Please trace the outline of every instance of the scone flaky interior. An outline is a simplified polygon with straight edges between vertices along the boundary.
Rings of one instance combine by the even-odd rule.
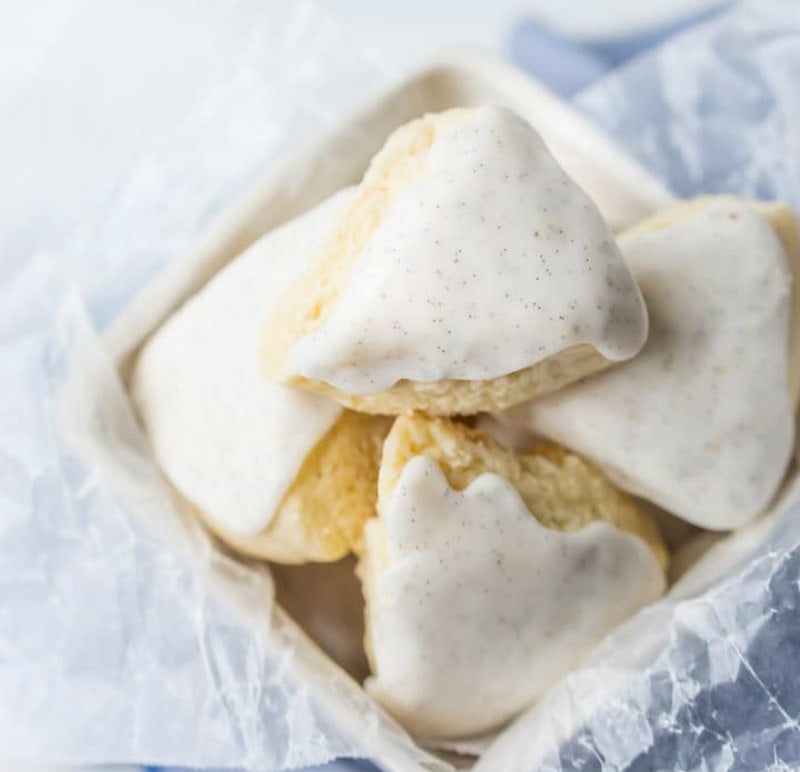
[[[485,473],[496,474],[508,480],[517,490],[534,517],[544,526],[562,531],[575,531],[592,522],[604,522],[644,539],[653,551],[662,567],[667,566],[667,552],[655,523],[630,497],[613,486],[598,469],[575,454],[553,444],[540,444],[525,453],[516,454],[502,448],[486,435],[463,424],[444,419],[430,419],[420,414],[397,418],[386,439],[379,478],[379,502],[387,499],[396,485],[404,467],[413,457],[423,455],[433,459],[441,468],[449,484],[456,490],[463,490],[476,478]]]
[[[265,530],[252,537],[237,537],[198,512],[207,525],[226,543],[243,554],[285,563],[338,560],[350,552],[362,553],[364,523],[376,514],[376,488],[383,441],[391,425],[391,419],[344,411],[339,419],[308,455],[282,501],[273,519]]]

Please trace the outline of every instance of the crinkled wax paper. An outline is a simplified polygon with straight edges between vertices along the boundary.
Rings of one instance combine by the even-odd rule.
[[[264,569],[234,562],[214,551],[204,533],[176,507],[153,462],[99,334],[150,276],[260,169],[304,136],[330,122],[383,76],[336,26],[304,6],[278,24],[256,0],[229,3],[216,23],[194,19],[181,51],[203,52],[197,94],[167,93],[163,103],[182,105],[170,130],[146,135],[129,167],[117,171],[99,199],[76,200],[56,218],[34,220],[2,241],[4,252],[33,243],[39,250],[12,261],[0,287],[0,757],[59,762],[136,762],[284,769],[341,755],[372,755],[385,732],[408,760],[431,761],[332,669],[322,682],[335,711],[302,676],[308,666],[299,634],[274,609],[271,578]],[[800,765],[800,608],[800,504],[791,490],[773,515],[713,549],[660,603],[636,616],[490,746],[478,767],[485,770],[797,769]],[[681,194],[723,190],[800,203],[800,15],[794,1],[749,3],[650,54],[578,98],[578,105]],[[110,82],[85,86],[94,98],[113,97],[113,79],[137,70],[125,59],[125,39],[157,47],[144,8],[122,24],[120,40],[108,46]],[[367,716],[359,736],[339,731],[349,715]]]

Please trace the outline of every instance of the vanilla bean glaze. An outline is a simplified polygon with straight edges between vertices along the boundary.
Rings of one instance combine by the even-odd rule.
[[[736,528],[761,513],[775,493],[790,459],[794,435],[793,407],[790,400],[788,367],[792,280],[785,252],[769,223],[744,201],[724,197],[667,228],[639,231],[619,242],[643,290],[650,314],[650,337],[636,359],[553,394],[501,413],[505,421],[556,440],[596,461],[619,486],[649,499],[690,522],[711,529]]]
[[[620,361],[635,355],[647,335],[647,318],[640,292],[596,206],[557,164],[536,132],[525,121],[504,108],[484,107],[464,112],[465,117],[434,140],[420,176],[393,197],[378,226],[359,255],[343,289],[321,327],[299,339],[289,355],[293,371],[306,378],[326,382],[348,393],[365,394],[383,391],[399,381],[486,380],[521,370],[578,344],[589,343],[609,360]]]

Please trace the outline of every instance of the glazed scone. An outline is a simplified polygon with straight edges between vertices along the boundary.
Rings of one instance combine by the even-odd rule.
[[[794,404],[797,400],[798,320],[792,282],[799,263],[796,230],[790,211],[779,205],[756,205],[731,197],[713,197],[681,205],[653,217],[620,237],[619,243],[643,290],[650,314],[651,332],[644,349],[634,360],[547,397],[504,411],[502,419],[557,441],[594,460],[620,486],[701,527],[719,531],[741,526],[762,512],[776,492],[790,458],[794,440]]]
[[[550,391],[637,354],[647,335],[647,314],[639,289],[597,207],[555,162],[537,133],[519,116],[503,108],[481,107],[425,116],[397,130],[373,160],[355,196],[315,263],[295,282],[272,312],[261,351],[266,371],[275,381],[309,388],[365,413],[400,414],[419,409],[435,415],[465,414],[508,406]]]
[[[259,343],[269,308],[322,242],[353,193],[349,189],[263,238],[227,266],[159,328],[141,351],[132,379],[132,394],[162,471],[214,532],[235,550],[254,556],[284,562],[335,560],[360,547],[362,523],[374,513],[379,453],[390,422],[377,417],[357,415],[322,397],[266,382],[258,361]]]
[[[615,489],[600,472],[575,455],[553,446],[542,446],[516,456],[481,433],[446,419],[429,419],[417,414],[397,419],[385,442],[379,478],[379,515],[365,526],[365,550],[358,568],[366,598],[366,648],[372,671],[365,688],[417,736],[430,739],[464,738],[504,724],[574,666],[593,644],[628,616],[663,593],[666,551],[655,527],[629,497]]]

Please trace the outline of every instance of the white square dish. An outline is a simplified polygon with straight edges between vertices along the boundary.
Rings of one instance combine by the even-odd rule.
[[[196,292],[214,274],[267,231],[300,214],[344,186],[358,181],[371,157],[394,128],[426,112],[487,103],[508,106],[524,116],[540,131],[553,153],[573,178],[594,198],[615,231],[670,203],[672,196],[641,167],[558,98],[524,74],[501,61],[484,55],[464,54],[450,58],[407,78],[343,122],[339,129],[323,137],[277,168],[266,169],[253,186],[209,225],[192,246],[176,257],[132,303],[110,328],[104,341],[125,384],[138,349],[174,309]],[[361,738],[377,731],[378,742],[368,749],[376,763],[388,770],[451,768],[410,745],[407,736],[388,720],[375,727],[374,713],[358,708],[372,702],[362,689],[316,647],[278,607],[265,644],[266,655],[280,660],[282,648],[291,645],[294,654],[286,666],[292,678],[305,685],[315,710],[347,738]],[[226,581],[216,589],[242,610],[243,625],[252,611],[251,598],[236,599],[235,581]]]

